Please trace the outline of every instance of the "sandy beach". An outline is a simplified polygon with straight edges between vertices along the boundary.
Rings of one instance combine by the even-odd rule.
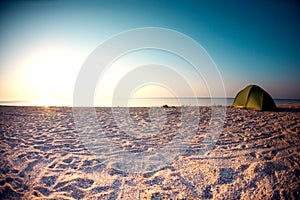
[[[201,143],[209,125],[210,107],[199,107],[200,119],[197,134],[187,150],[169,165],[157,170],[138,173],[131,173],[114,168],[104,160],[95,158],[82,142],[77,132],[73,117],[72,108],[56,107],[26,107],[0,106],[0,199],[300,199],[300,104],[285,104],[279,106],[279,112],[263,112],[227,107],[223,130],[218,140],[212,150],[203,154],[196,153],[205,145]],[[132,141],[125,133],[121,133],[113,122],[111,108],[97,108],[97,115],[100,125],[116,136],[112,140],[112,145],[118,145],[126,151],[155,151],[154,146],[159,147],[173,138],[172,133],[179,127],[178,118],[180,114],[180,108],[163,108],[168,115],[165,125],[158,134],[148,140],[141,139]],[[133,119],[142,127],[149,121],[148,108],[131,108],[130,112]],[[118,135],[122,135],[123,139],[118,141]]]

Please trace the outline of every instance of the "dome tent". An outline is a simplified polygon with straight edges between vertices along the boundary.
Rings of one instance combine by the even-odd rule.
[[[249,85],[237,94],[233,103],[232,106],[242,108],[246,108],[263,111],[277,111],[277,108],[275,103],[271,96],[265,91],[260,87],[256,85]]]

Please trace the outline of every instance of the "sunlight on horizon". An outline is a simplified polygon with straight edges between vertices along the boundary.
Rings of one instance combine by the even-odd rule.
[[[87,56],[80,52],[65,46],[56,46],[48,44],[49,45],[38,46],[34,47],[21,57],[19,61],[14,63],[14,66],[22,66],[21,70],[10,70],[11,76],[17,77],[10,87],[15,87],[15,92],[10,95],[5,99],[0,99],[6,101],[11,99],[24,100],[24,102],[15,101],[18,105],[41,106],[73,106],[73,91],[77,76],[81,67]],[[104,91],[99,91],[96,86],[95,95],[95,106],[110,106],[112,101],[112,94],[118,81],[126,74],[136,67],[149,63],[163,63],[171,69],[177,71],[188,78],[195,87],[197,82],[199,83],[188,65],[181,59],[169,53],[158,51],[148,51],[141,51],[133,52],[129,55],[120,58],[113,63],[105,73],[105,76],[101,78],[98,87],[105,87]],[[131,98],[175,97],[179,94],[173,94],[167,89],[157,85],[147,85],[141,87],[134,91]],[[171,82],[172,78],[164,74],[158,74]],[[129,100],[130,106],[133,106],[133,101]],[[176,84],[176,80],[174,80],[174,87]]]
[[[5,101],[10,101],[15,102],[20,100],[25,102],[18,103],[16,104],[25,105],[50,106],[57,106],[61,105],[68,106],[72,106],[72,101],[73,89],[76,78],[81,66],[87,55],[69,46],[59,45],[46,44],[38,46],[33,46],[27,53],[7,64],[11,66],[11,70],[7,72],[7,76],[3,77],[1,81],[10,81],[8,88],[1,84],[0,91],[2,91],[3,95],[0,100]],[[14,80],[10,78],[14,76]],[[16,99],[17,101],[12,101]]]
[[[165,98],[172,97],[181,97],[202,96],[209,96],[209,93],[206,87],[205,82],[199,74],[195,70],[192,65],[180,57],[170,52],[154,49],[141,49],[130,53],[120,57],[112,63],[98,82],[95,92],[94,104],[98,107],[100,105],[111,106],[114,92],[119,87],[123,87],[127,89],[131,84],[131,79],[124,85],[119,85],[123,78],[129,77],[131,75],[133,79],[137,79],[149,77],[148,75],[143,72],[135,72],[134,70],[144,66],[151,68],[151,66],[163,66],[169,69],[169,71],[161,70],[158,68],[153,69],[153,73],[169,84],[164,86],[159,83],[152,82],[145,85],[136,85],[135,91],[131,91],[131,98],[135,99],[138,98],[153,98],[161,97]],[[177,74],[190,85],[190,87],[194,90],[195,94],[187,90],[174,75]],[[128,99],[128,102],[125,102],[126,93],[124,89],[123,97],[122,95],[117,98],[123,99],[122,105],[127,104],[131,106],[138,101]],[[176,89],[181,92],[177,94],[173,94],[169,89]],[[149,100],[149,104],[145,103],[151,106],[151,102]]]
[[[40,98],[42,99],[37,99],[34,103],[34,105],[39,106],[46,106],[44,107],[53,106],[59,106],[63,105],[62,102],[63,101],[59,101],[55,99],[47,98]]]
[[[168,88],[158,85],[149,84],[141,87],[134,91],[128,101],[128,107],[141,106],[149,105],[154,106],[161,106],[164,104],[170,104],[168,103],[170,102],[166,101],[163,103],[159,103],[161,102],[156,100],[161,97],[168,98],[174,98],[173,102],[171,102],[175,105],[179,105],[180,104],[176,98],[177,98],[175,93]]]

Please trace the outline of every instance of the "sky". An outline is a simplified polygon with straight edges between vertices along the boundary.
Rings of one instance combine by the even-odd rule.
[[[227,97],[235,97],[236,93],[249,84],[258,84],[274,98],[283,98],[300,99],[299,85],[300,63],[300,1],[269,0],[257,1],[224,1],[218,0],[208,1],[180,1],[176,0],[142,1],[127,0],[121,1],[60,1],[1,1],[0,6],[0,104],[14,102],[19,105],[25,104],[36,105],[72,105],[74,86],[79,72],[83,64],[90,54],[103,42],[122,32],[137,28],[150,27],[160,27],[174,30],[184,34],[191,38],[201,45],[213,60],[221,75]],[[101,80],[106,88],[95,91],[95,98],[107,97],[111,95],[119,80],[130,71],[133,65],[141,65],[153,62],[171,66],[182,74],[186,74],[199,97],[208,97],[209,93],[203,80],[196,80],[188,63],[167,52],[144,50],[121,58],[112,64],[111,72]],[[133,96],[138,97],[172,96],[172,91],[158,85],[147,85],[136,90]],[[172,77],[165,74],[157,74],[172,82]]]

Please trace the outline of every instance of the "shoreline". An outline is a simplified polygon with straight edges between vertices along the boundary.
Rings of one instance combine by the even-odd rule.
[[[198,98],[199,102],[198,101],[198,105],[193,105],[193,103],[187,101],[185,102],[181,102],[181,105],[178,105],[178,102],[176,103],[168,101],[168,99],[175,100],[178,98],[166,98],[154,98],[136,98],[136,100],[158,100],[160,101],[150,102],[152,103],[138,102],[140,101],[135,102],[137,106],[114,106],[113,107],[117,108],[118,107],[123,107],[136,108],[141,107],[146,108],[150,108],[155,107],[153,108],[163,107],[164,105],[168,105],[168,107],[209,107],[214,106],[231,107],[234,98]],[[286,106],[300,107],[300,99],[274,99],[275,103],[278,107]],[[27,104],[21,105],[3,104],[1,105],[1,100],[0,102],[0,106],[5,106],[36,107],[62,107],[73,108],[73,106],[71,105],[33,105]],[[105,106],[95,106],[97,108],[108,108],[112,107],[112,106],[108,106],[104,105]],[[227,102],[226,105],[223,105],[224,101],[219,102],[218,100],[222,100],[226,99],[225,102]],[[179,98],[180,99],[185,100],[190,99],[187,97],[185,98]],[[216,100],[216,102],[206,101],[206,100],[211,100]],[[89,106],[80,106],[82,107],[89,108]],[[205,100],[204,102],[200,100]],[[91,106],[91,108],[94,107],[94,106]]]
[[[137,107],[131,106],[113,106],[115,107],[107,106],[98,106],[94,107],[84,106],[74,107],[74,108],[159,108],[165,106],[163,105],[159,106],[135,106]],[[61,108],[73,108],[73,107],[74,106],[48,106],[36,105],[38,106],[32,105],[0,105],[0,107],[41,107],[50,108],[54,107]],[[276,106],[279,108],[284,108],[288,107],[293,108],[300,108],[300,102],[291,102],[289,103],[276,103]],[[213,105],[209,106],[209,105],[189,106],[191,105],[175,106],[169,105],[168,104],[169,108],[176,107],[176,108],[181,107],[213,107],[211,106],[218,107],[225,107],[229,108],[233,106],[230,105],[225,105],[227,106],[221,105]]]

